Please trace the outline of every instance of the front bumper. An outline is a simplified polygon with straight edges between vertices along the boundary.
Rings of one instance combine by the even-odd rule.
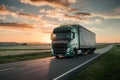
[[[71,49],[69,48],[65,51],[54,51],[52,48],[51,53],[53,56],[73,56],[73,54],[71,54]]]

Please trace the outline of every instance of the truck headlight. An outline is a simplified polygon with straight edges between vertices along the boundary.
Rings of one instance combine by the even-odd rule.
[[[70,54],[70,48],[67,48],[67,54]]]
[[[51,54],[55,54],[53,52],[53,49],[51,49]]]

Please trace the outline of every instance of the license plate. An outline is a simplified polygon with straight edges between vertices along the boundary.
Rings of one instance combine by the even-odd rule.
[[[62,56],[62,54],[58,54],[58,56]]]

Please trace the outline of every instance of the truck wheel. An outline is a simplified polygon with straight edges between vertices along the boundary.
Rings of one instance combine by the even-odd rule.
[[[86,54],[85,53],[85,50],[84,49],[80,50],[82,51],[81,54],[82,55]]]
[[[73,52],[73,58],[76,57],[77,57],[77,52],[76,48]]]
[[[56,59],[60,58],[58,57],[60,56],[55,56]]]
[[[87,53],[89,54],[93,54],[94,53],[94,49],[89,49],[91,50]]]

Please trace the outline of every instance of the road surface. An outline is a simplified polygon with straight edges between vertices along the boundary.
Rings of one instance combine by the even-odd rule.
[[[56,59],[53,57],[44,58],[40,59],[24,61],[11,63],[3,64],[0,65],[0,80],[56,80],[66,76],[73,71],[78,68],[85,64],[91,60],[92,60],[96,57],[104,53],[113,47],[112,46],[112,45],[109,46],[95,51],[95,54],[86,55],[84,56],[80,56],[76,58],[66,58]]]

